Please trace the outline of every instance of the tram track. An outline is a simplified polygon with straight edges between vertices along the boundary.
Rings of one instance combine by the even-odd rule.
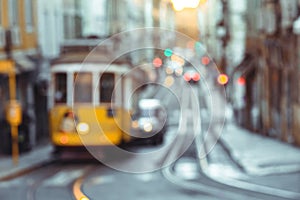
[[[257,199],[268,199],[273,200],[278,199],[291,199],[295,200],[300,199],[300,194],[295,192],[288,191],[255,184],[230,178],[223,176],[215,176],[211,174],[208,169],[209,167],[209,163],[207,159],[207,154],[205,146],[202,142],[205,142],[202,133],[196,136],[195,141],[195,146],[196,156],[195,161],[199,169],[200,177],[195,180],[185,180],[178,176],[174,171],[174,166],[177,164],[175,163],[161,170],[164,177],[172,183],[182,188],[195,192],[204,193],[210,195],[215,196],[219,198],[231,200],[236,200],[245,199],[246,196],[248,200]],[[193,131],[197,131],[197,126],[202,132],[201,125],[201,118],[194,117],[192,121],[193,121]],[[192,110],[196,110],[195,106],[198,106],[194,101],[197,99],[191,99]],[[199,122],[199,125],[194,124]]]
[[[249,183],[225,177],[217,177],[210,174],[208,170],[209,164],[206,156],[202,156],[206,154],[205,148],[201,148],[203,145],[203,139],[201,138],[202,134],[194,134],[200,129],[201,131],[201,118],[194,117],[197,111],[199,105],[195,102],[195,98],[188,96],[190,90],[183,90],[181,94],[186,107],[181,108],[184,112],[178,129],[180,137],[178,137],[174,144],[177,150],[173,151],[172,157],[164,157],[164,163],[177,156],[179,157],[185,149],[188,139],[187,134],[192,135],[196,135],[194,146],[194,150],[196,155],[195,162],[198,167],[200,176],[194,180],[186,180],[178,176],[175,172],[174,167],[176,163],[169,165],[161,170],[162,174],[168,181],[177,186],[184,189],[217,197],[221,199],[236,200],[245,199],[249,200],[256,199],[268,199],[272,200],[281,199],[300,199],[300,194],[288,191],[268,187]],[[83,185],[91,174],[95,171],[96,166],[86,166],[81,175],[72,181],[71,187],[72,189],[70,193],[75,200],[89,200],[90,198],[88,194],[84,193]],[[41,178],[37,180],[30,185],[26,195],[26,200],[35,200],[37,195],[36,194],[43,181],[49,177],[53,176],[57,171],[54,171],[47,173]],[[188,109],[193,110],[192,117],[193,126],[190,126],[188,118]],[[55,163],[55,161],[51,161],[46,166]],[[45,163],[44,165],[35,169],[45,167]],[[188,127],[193,127],[191,132]],[[192,108],[188,108],[190,104]],[[27,173],[35,171],[33,170]]]
[[[74,177],[74,179],[68,178],[72,180],[70,184],[68,184],[63,187],[72,188],[71,190],[67,189],[65,190],[66,194],[67,195],[72,197],[76,200],[89,200],[89,198],[83,193],[82,188],[82,184],[84,183],[85,179],[89,174],[93,172],[96,167],[96,166],[92,165],[88,165],[88,166],[83,167],[82,173],[77,173],[80,169],[76,169],[70,170],[77,174],[77,177]],[[63,168],[59,167],[58,168],[54,167],[54,169],[48,169],[46,173],[42,176],[35,180],[27,187],[26,196],[25,200],[37,200],[39,199],[37,194],[39,190],[46,187],[51,187],[44,181],[56,175],[59,175],[60,171],[61,173]],[[54,183],[50,183],[50,185],[52,184]]]
[[[41,177],[37,180],[31,183],[27,190],[26,195],[26,199],[29,200],[37,200],[36,195],[37,192],[39,188],[44,181],[45,180],[50,177],[57,173],[58,171],[59,173],[59,169],[58,169],[51,171],[47,171],[45,175]]]
[[[50,160],[20,171],[11,175],[5,177],[0,180],[6,182],[15,180],[19,182],[19,183],[24,182],[23,186],[24,190],[23,198],[27,200],[39,200],[42,194],[41,191],[45,190],[48,187],[56,187],[61,189],[68,196],[73,197],[77,200],[86,200],[90,199],[80,190],[85,179],[89,174],[93,172],[96,167],[94,164],[91,164],[80,167],[80,166],[74,168],[73,165],[68,165],[73,163],[72,161],[68,161],[57,159],[52,159]],[[65,190],[61,187],[66,187],[66,190]],[[62,178],[67,175],[66,179]],[[69,190],[70,187],[73,190]]]
[[[177,163],[173,163],[173,164],[166,167],[162,169],[162,175],[170,182],[177,186],[186,190],[202,193],[219,197],[219,198],[231,200],[240,200],[243,196],[234,192],[228,191],[227,190],[220,192],[220,189],[213,186],[207,184],[208,180],[204,180],[202,175],[201,180],[193,181],[188,181],[181,178],[176,175],[173,169],[176,164]],[[193,105],[191,109],[196,112],[200,109],[194,107],[199,105],[193,101],[189,96],[191,97],[192,90],[188,90],[188,88],[184,88],[182,94],[181,98],[183,98],[183,106],[186,106],[181,110],[183,111],[182,115],[182,119],[185,119],[180,121],[179,126],[178,134],[186,137],[182,138],[189,138],[186,136],[192,134],[186,127],[188,126],[188,122],[186,114],[189,109],[189,105]],[[201,127],[197,117],[193,117],[193,129],[201,129]],[[179,142],[175,143],[176,148],[183,149],[182,145],[185,144],[184,141]],[[185,128],[179,128],[183,126]]]
[[[209,154],[208,153],[205,147],[205,145],[203,145],[204,140],[200,138],[203,134],[203,133],[198,135],[200,136],[195,138],[195,145],[197,153],[197,158],[200,170],[202,174],[202,175],[219,184],[227,185],[228,186],[232,188],[240,189],[242,191],[247,192],[251,192],[258,195],[262,194],[270,197],[273,199],[275,197],[280,199],[284,198],[285,199],[300,199],[300,193],[293,192],[261,185],[250,183],[248,182],[235,179],[224,176],[217,176],[219,177],[214,176],[209,172],[208,167],[209,169],[207,158]],[[212,127],[216,127],[217,131],[222,129],[222,128],[224,124],[220,124],[220,120],[216,120],[216,124],[212,124]],[[213,136],[215,135],[219,135],[220,134],[208,133]],[[200,148],[201,144],[205,148]],[[215,131],[214,129],[210,129],[210,131]],[[225,149],[224,152],[228,153]],[[206,155],[207,156],[202,156],[202,155]],[[195,104],[191,105],[195,106]],[[201,121],[201,117],[200,115],[200,119]],[[198,129],[194,129],[195,131]],[[202,129],[199,130],[202,131]],[[205,151],[203,152],[200,151]]]
[[[300,193],[293,192],[261,185],[251,183],[244,181],[231,178],[224,176],[215,176],[209,172],[208,168],[209,168],[208,164],[202,164],[204,163],[208,163],[207,159],[203,158],[197,157],[197,162],[201,170],[201,174],[212,181],[218,184],[228,186],[229,188],[233,188],[238,189],[242,192],[248,193],[250,192],[259,196],[263,195],[265,197],[261,199],[272,199],[272,200],[276,198],[281,199],[291,199],[296,200],[300,199]],[[198,148],[197,141],[196,139],[196,148]]]

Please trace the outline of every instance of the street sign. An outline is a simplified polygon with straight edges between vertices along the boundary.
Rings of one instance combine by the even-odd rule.
[[[9,124],[13,126],[19,126],[21,124],[22,118],[22,112],[20,102],[19,104],[17,100],[12,100],[7,104],[6,113],[6,118]]]

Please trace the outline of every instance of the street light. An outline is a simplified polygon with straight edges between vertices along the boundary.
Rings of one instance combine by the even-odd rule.
[[[228,83],[229,79],[227,75],[225,74],[220,74],[217,79],[218,83],[221,85],[226,85]]]
[[[207,0],[171,0],[172,3],[174,8],[176,11],[180,11],[184,9],[185,8],[197,8],[199,4],[199,3],[203,4],[207,2]]]
[[[180,11],[184,9],[185,7],[184,2],[180,0],[173,0],[171,1],[173,5],[173,6],[176,11]]]

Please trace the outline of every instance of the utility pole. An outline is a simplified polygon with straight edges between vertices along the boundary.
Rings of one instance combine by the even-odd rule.
[[[12,48],[11,32],[12,31],[8,30],[6,32],[6,44],[5,49],[7,56],[7,60],[1,61],[0,64],[0,73],[3,73],[8,74],[9,84],[9,101],[6,108],[6,119],[8,123],[9,123],[11,127],[12,149],[12,154],[13,162],[16,166],[18,163],[19,152],[18,143],[18,127],[21,123],[22,119],[22,114],[21,107],[20,103],[16,100],[16,72],[14,62],[13,63],[12,59],[11,46]]]

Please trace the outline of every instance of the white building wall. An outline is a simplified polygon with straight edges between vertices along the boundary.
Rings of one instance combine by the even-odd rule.
[[[210,0],[205,4],[199,7],[198,18],[198,23],[200,35],[200,41],[204,43],[208,52],[215,60],[219,61],[221,58],[223,54],[221,38],[219,34],[219,29],[218,25],[221,21],[223,17],[223,9],[221,0]]]
[[[62,4],[62,0],[37,0],[37,9],[38,37],[38,41],[41,52],[44,57],[49,59],[54,58],[58,56],[60,52],[60,46],[62,42],[63,38],[63,27]]]
[[[296,18],[298,14],[298,1],[296,0],[280,0],[280,4],[282,11],[281,13],[282,17],[282,28],[286,29],[284,28],[292,27],[293,22]]]
[[[225,56],[227,63],[223,63],[228,70],[229,68],[229,72],[242,61],[245,53],[246,38],[247,28],[246,16],[247,8],[247,0],[227,0],[227,6],[226,15],[224,15],[223,4],[222,0],[209,0],[206,4],[199,7],[198,21],[200,33],[200,41],[204,43],[208,52],[216,61],[220,62],[223,56]],[[230,36],[230,40],[226,43],[226,49],[224,49],[222,40],[225,36],[227,30]],[[226,24],[220,25],[223,19]]]
[[[247,12],[247,0],[229,0],[228,3],[229,11],[228,22],[229,20],[230,40],[227,50],[227,59],[228,63],[227,63],[229,71],[230,72],[236,66],[241,63],[244,57],[245,53],[246,39],[247,33],[246,10]]]
[[[83,36],[88,37],[86,36],[96,35],[102,37],[107,36],[108,34],[108,29],[107,25],[108,21],[107,16],[107,9],[106,0],[89,0],[89,2],[87,3],[82,3],[82,12],[81,14],[83,18]]]

